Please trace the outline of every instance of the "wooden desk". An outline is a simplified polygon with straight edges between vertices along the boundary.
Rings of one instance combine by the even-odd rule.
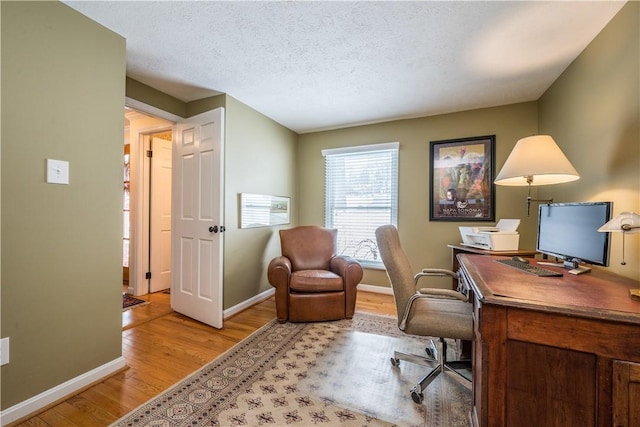
[[[640,426],[640,302],[630,299],[628,289],[640,287],[640,282],[599,270],[576,277],[559,268],[542,266],[566,272],[562,277],[537,277],[496,262],[500,257],[460,254],[459,259],[462,284],[468,291],[474,307],[473,374],[473,408],[470,414],[470,423],[474,426]]]
[[[498,255],[511,257],[516,255],[528,258],[533,258],[538,252],[534,250],[526,250],[496,251],[475,248],[463,245],[456,245],[450,244],[446,246],[451,249],[452,259],[452,265],[451,270],[455,272],[459,271],[459,262],[457,256],[464,253],[487,255]],[[458,283],[456,279],[453,279],[452,288],[456,290]]]

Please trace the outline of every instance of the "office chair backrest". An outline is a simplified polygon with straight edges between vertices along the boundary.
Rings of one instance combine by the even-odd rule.
[[[380,254],[392,287],[399,321],[399,323],[409,299],[416,292],[413,271],[407,256],[400,243],[398,232],[395,226],[391,225],[382,225],[376,231],[376,238]]]

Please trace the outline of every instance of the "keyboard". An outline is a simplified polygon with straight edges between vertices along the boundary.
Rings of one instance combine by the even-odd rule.
[[[526,273],[532,274],[541,277],[556,277],[563,276],[562,272],[558,272],[547,269],[542,268],[538,266],[524,263],[515,260],[509,259],[504,260],[498,260],[496,261],[511,267],[516,268]]]

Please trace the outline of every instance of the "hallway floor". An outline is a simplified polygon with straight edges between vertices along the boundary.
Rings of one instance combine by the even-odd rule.
[[[146,304],[138,307],[134,307],[122,312],[122,329],[126,330],[145,323],[163,316],[172,312],[170,298],[170,294],[163,291],[135,297],[146,301],[150,301],[150,304]],[[127,287],[123,285],[123,292],[126,292]]]

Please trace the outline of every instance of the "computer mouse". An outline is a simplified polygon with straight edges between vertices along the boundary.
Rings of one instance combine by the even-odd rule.
[[[514,256],[513,255],[512,260],[526,264],[529,264],[529,262],[526,258],[519,256]]]

